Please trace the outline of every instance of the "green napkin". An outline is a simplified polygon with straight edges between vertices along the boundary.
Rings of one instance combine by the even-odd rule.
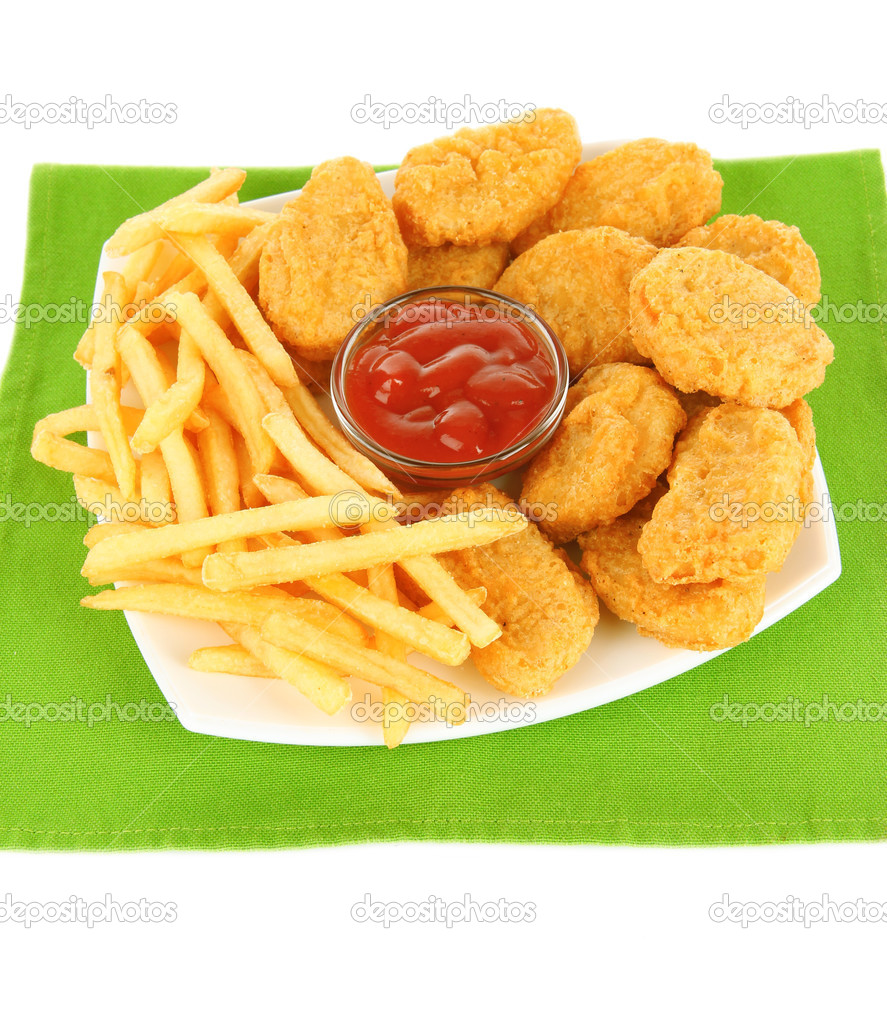
[[[86,523],[74,513],[70,479],[29,459],[33,422],[50,412],[83,402],[84,375],[71,356],[82,329],[80,323],[40,323],[17,331],[0,398],[0,569],[5,607],[0,639],[0,774],[0,847],[22,849],[251,848],[404,840],[711,845],[880,839],[887,830],[887,683],[885,679],[885,522],[856,520],[838,523],[844,570],[839,582],[758,637],[696,669],[628,699],[563,719],[484,737],[404,746],[399,749],[288,747],[189,734],[172,717],[136,648],[122,614],[90,612],[77,603],[90,589],[80,575]],[[725,212],[750,212],[796,224],[821,258],[824,291],[835,308],[823,324],[837,348],[825,385],[812,395],[821,455],[834,501],[884,505],[887,373],[883,318],[887,311],[887,224],[883,171],[876,151],[721,163]],[[195,183],[204,170],[41,165],[33,170],[23,305],[91,300],[101,243],[123,219]],[[300,187],[308,170],[251,170],[243,194],[247,199]],[[776,721],[723,721],[726,701]],[[867,324],[846,310],[860,301],[869,308]],[[795,707],[780,721],[776,705]]]

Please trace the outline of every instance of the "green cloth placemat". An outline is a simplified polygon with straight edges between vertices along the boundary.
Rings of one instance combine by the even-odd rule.
[[[188,733],[175,721],[76,720],[92,704],[127,706],[163,702],[120,614],[88,612],[77,603],[90,589],[80,575],[85,522],[73,519],[70,479],[29,459],[32,424],[46,414],[84,401],[84,375],[71,357],[83,325],[45,322],[17,330],[0,397],[0,580],[4,603],[0,640],[0,847],[19,849],[249,848],[421,839],[466,841],[709,845],[881,839],[887,830],[887,682],[885,674],[885,522],[839,522],[843,572],[839,582],[755,639],[686,674],[630,698],[560,720],[484,737],[384,748],[306,748],[220,739]],[[887,386],[884,315],[887,311],[887,204],[878,152],[723,162],[724,212],[750,212],[796,224],[820,256],[824,292],[836,309],[823,324],[837,348],[825,385],[812,395],[821,455],[835,506],[859,501],[884,507]],[[123,219],[188,187],[206,172],[188,169],[40,165],[33,170],[23,304],[91,301],[101,243]],[[725,695],[731,703],[769,708],[797,699],[800,719],[737,723],[719,720]],[[251,170],[242,194],[246,199],[297,188],[306,180],[307,170]],[[59,506],[58,521],[22,521],[28,502]],[[42,721],[17,720],[32,702],[41,705]],[[846,311],[862,302],[872,323]]]

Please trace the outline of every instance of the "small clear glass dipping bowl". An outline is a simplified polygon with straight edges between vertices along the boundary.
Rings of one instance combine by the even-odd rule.
[[[484,289],[456,286],[420,289],[403,294],[372,310],[350,331],[334,359],[331,376],[331,396],[334,409],[342,429],[354,446],[398,482],[414,489],[446,488],[470,485],[499,477],[524,465],[551,438],[563,415],[569,383],[569,367],[562,344],[549,326],[530,308],[508,297]],[[457,462],[434,462],[418,460],[393,451],[381,445],[356,422],[348,406],[345,383],[348,372],[356,353],[385,327],[391,318],[409,304],[437,300],[471,304],[519,319],[535,335],[544,351],[548,353],[555,375],[555,388],[548,408],[538,423],[517,442],[497,453],[476,459]]]

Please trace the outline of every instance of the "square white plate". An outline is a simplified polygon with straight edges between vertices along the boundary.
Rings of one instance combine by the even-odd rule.
[[[151,673],[184,727],[198,733],[248,740],[303,745],[356,746],[381,744],[381,725],[367,713],[365,698],[375,690],[354,678],[354,702],[330,719],[283,681],[195,672],[186,666],[189,656],[195,648],[231,641],[215,624],[138,612],[125,612],[129,627]],[[676,676],[720,654],[672,650],[652,639],[640,637],[632,625],[618,620],[602,607],[600,622],[586,655],[558,681],[552,693],[531,703],[510,698],[485,682],[470,662],[460,667],[446,667],[416,654],[409,660],[457,684],[469,693],[474,704],[467,722],[455,728],[436,721],[419,721],[409,730],[405,742],[428,742],[486,734],[562,717],[617,700]],[[805,525],[781,572],[767,577],[765,613],[755,632],[755,636],[814,597],[839,577],[841,569],[836,529],[831,518]],[[816,501],[825,509],[830,507],[827,483],[818,457],[814,470]],[[298,192],[291,192],[256,200],[248,205],[276,212]],[[584,145],[582,160],[587,160],[622,143],[614,141]],[[98,272],[96,302],[101,296],[101,273],[120,268],[124,260],[110,260],[103,253]],[[395,171],[377,175],[387,195],[393,194]],[[125,397],[130,404],[140,404],[134,390]],[[89,444],[96,445],[101,439],[91,434]]]

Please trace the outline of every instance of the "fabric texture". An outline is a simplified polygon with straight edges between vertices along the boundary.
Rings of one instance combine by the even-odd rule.
[[[681,676],[627,699],[563,719],[482,737],[385,749],[290,747],[189,734],[175,719],[119,721],[113,708],[163,702],[120,613],[93,613],[77,603],[91,589],[80,575],[86,520],[76,513],[69,477],[32,461],[28,452],[33,423],[47,413],[84,402],[84,374],[71,358],[83,325],[45,322],[18,326],[0,397],[0,526],[4,612],[0,638],[0,773],[0,848],[92,850],[285,847],[396,840],[713,845],[882,839],[887,829],[887,681],[885,677],[885,521],[839,521],[843,571],[839,581],[761,636]],[[884,319],[887,312],[887,200],[878,152],[718,162],[725,181],[723,212],[751,212],[797,225],[819,255],[829,312],[821,322],[837,348],[825,385],[811,395],[821,456],[835,507],[860,501],[885,507],[887,368]],[[204,169],[39,165],[33,171],[22,304],[91,301],[101,244],[122,220],[194,184]],[[298,188],[309,169],[251,170],[241,196],[248,199]],[[800,701],[800,720],[732,722],[715,709],[726,702],[761,707]],[[107,720],[76,720],[95,703],[109,706]],[[38,511],[26,522],[30,501],[59,512]],[[30,704],[39,704],[41,720],[26,721]]]

